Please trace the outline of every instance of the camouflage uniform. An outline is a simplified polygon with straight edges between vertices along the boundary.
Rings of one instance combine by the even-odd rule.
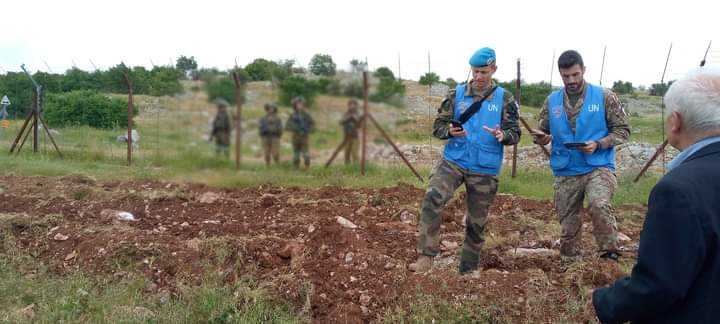
[[[605,252],[617,252],[617,226],[611,201],[617,186],[617,181],[614,172],[608,168],[600,167],[589,173],[575,176],[557,176],[554,183],[555,195],[555,205],[562,228],[560,254],[566,257],[578,257],[581,252],[581,234],[582,220],[580,214],[584,198],[588,198],[589,213],[592,220],[595,239],[600,251]],[[605,117],[609,134],[598,141],[599,147],[607,148],[624,143],[630,135],[630,130],[626,114],[622,107],[618,98],[612,91],[604,89]],[[565,92],[564,105],[571,130],[575,131],[576,120],[583,105],[588,83],[584,83],[581,93],[571,94]],[[550,127],[548,115],[548,99],[546,99],[540,112],[538,120],[539,129],[548,134],[550,133]]]
[[[279,159],[280,139],[283,132],[283,127],[281,119],[277,115],[277,108],[273,105],[266,106],[267,114],[260,119],[259,124],[259,131],[262,142],[266,165],[270,165],[271,159],[278,163]]]
[[[315,131],[315,123],[310,114],[303,109],[293,112],[288,119],[285,129],[292,133],[292,143],[294,155],[293,156],[293,163],[295,167],[299,167],[301,156],[304,160],[304,164],[306,168],[310,166],[309,143],[309,134]]]
[[[343,128],[345,145],[344,150],[345,160],[345,164],[349,164],[351,162],[358,162],[358,129],[360,125],[361,119],[360,115],[358,115],[356,111],[347,111],[340,122]]]
[[[484,241],[484,233],[489,207],[495,197],[498,187],[498,178],[492,175],[473,173],[443,159],[435,168],[430,180],[429,186],[421,206],[419,228],[420,235],[417,245],[418,253],[429,256],[435,256],[439,254],[440,229],[442,220],[439,212],[452,197],[455,191],[461,184],[465,183],[467,194],[468,217],[466,219],[466,233],[461,254],[460,273],[475,269],[479,264],[480,251]],[[518,123],[519,110],[511,93],[505,90],[503,101],[503,112],[500,126],[504,134],[503,145],[512,145],[518,143],[521,133]],[[453,116],[455,104],[455,90],[451,90],[439,109],[433,128],[433,135],[440,139],[449,139],[449,123]],[[479,89],[471,83],[465,95],[472,95],[475,101],[480,100],[490,88],[483,90]]]
[[[232,129],[232,123],[231,118],[229,114],[226,109],[221,109],[223,110],[219,110],[213,121],[212,126],[212,130],[210,135],[210,139],[215,139],[216,149],[216,154],[218,155],[223,154],[229,157],[230,137]]]

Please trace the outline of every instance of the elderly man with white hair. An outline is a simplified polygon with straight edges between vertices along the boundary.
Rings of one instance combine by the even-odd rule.
[[[599,319],[604,323],[634,322],[639,323],[720,323],[720,70],[705,68],[691,73],[688,77],[674,82],[664,98],[670,113],[665,121],[665,126],[669,144],[682,151],[669,165],[670,170],[654,187],[649,198],[647,215],[641,236],[637,262],[630,276],[619,280],[609,287],[597,289],[592,294],[592,303]]]

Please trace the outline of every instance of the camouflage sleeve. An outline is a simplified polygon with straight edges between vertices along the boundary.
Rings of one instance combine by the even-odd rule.
[[[628,139],[630,135],[630,129],[628,121],[628,117],[623,108],[619,99],[615,93],[606,89],[605,92],[605,107],[606,121],[608,128],[609,134],[598,141],[601,148],[605,149],[625,143]]]
[[[292,113],[288,118],[288,119],[285,125],[285,130],[292,132],[294,132],[296,128],[295,122]]]
[[[434,121],[433,128],[433,136],[439,139],[443,140],[447,139],[451,137],[449,133],[449,125],[452,118],[454,114],[454,107],[455,89],[452,89],[448,94],[441,104],[436,117]]]
[[[550,132],[550,129],[548,111],[548,98],[546,98],[542,106],[538,115],[537,121],[538,129],[547,134],[551,133]]]
[[[521,131],[519,124],[519,108],[512,94],[508,91],[504,91],[503,106],[503,112],[501,122],[501,128],[504,134],[504,138],[501,144],[506,145],[512,145],[516,144],[520,141]]]

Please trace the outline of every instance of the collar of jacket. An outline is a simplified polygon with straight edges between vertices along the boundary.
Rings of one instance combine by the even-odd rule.
[[[470,96],[481,97],[485,95],[485,94],[496,86],[496,85],[495,81],[491,81],[490,85],[486,88],[482,90],[475,86],[475,84],[473,80],[471,80],[466,87],[465,94],[465,96]],[[491,100],[494,94],[492,94],[485,100]]]

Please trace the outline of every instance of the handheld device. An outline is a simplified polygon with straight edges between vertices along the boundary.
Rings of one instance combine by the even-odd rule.
[[[461,122],[457,120],[451,120],[450,122],[452,126],[453,127],[457,128],[459,127],[462,131],[463,129],[463,127]]]
[[[564,143],[564,145],[566,148],[573,149],[587,146],[588,144],[584,142],[568,142]]]

